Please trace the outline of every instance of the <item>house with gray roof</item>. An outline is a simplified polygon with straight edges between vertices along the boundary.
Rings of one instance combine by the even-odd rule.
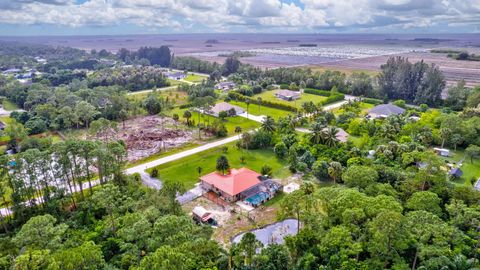
[[[212,107],[208,113],[214,116],[218,117],[221,111],[226,111],[229,116],[237,115],[240,114],[244,113],[244,111],[241,107],[229,104],[230,103],[222,102],[216,104]],[[233,110],[235,111],[235,114],[232,114]]]
[[[406,110],[393,104],[380,104],[369,110],[368,115],[370,118],[375,119],[381,119],[386,118],[391,115],[399,115],[403,114]]]
[[[284,100],[289,101],[295,100],[300,98],[301,93],[297,91],[285,90],[287,89],[276,90],[275,95],[276,97]]]

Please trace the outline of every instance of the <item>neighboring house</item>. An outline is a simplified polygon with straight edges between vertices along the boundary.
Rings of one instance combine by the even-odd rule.
[[[453,177],[458,178],[462,176],[463,174],[462,170],[459,168],[453,168],[449,171],[449,175]]]
[[[276,97],[284,100],[289,101],[295,100],[300,98],[300,93],[301,92],[282,89],[283,90],[278,90],[274,93]]]
[[[226,91],[234,89],[236,86],[237,85],[233,82],[221,82],[215,85],[215,89]]]
[[[370,118],[377,119],[381,119],[386,118],[391,115],[400,115],[404,113],[405,109],[402,108],[392,104],[380,104],[382,105],[378,105],[373,108],[369,110],[368,115]]]
[[[449,157],[450,155],[450,151],[449,149],[439,148],[433,148],[434,152],[438,155],[445,157]]]
[[[19,80],[24,79],[29,79],[33,78],[34,74],[32,72],[29,72],[21,74],[15,76],[15,79]]]
[[[200,177],[202,188],[207,191],[212,191],[220,196],[224,200],[228,202],[234,202],[245,199],[246,197],[243,193],[255,187],[261,183],[260,179],[261,175],[254,171],[247,168],[241,168],[239,169],[232,169],[228,174],[224,175],[216,171],[206,175]]]
[[[336,135],[336,139],[341,142],[346,143],[348,141],[349,135],[344,129],[338,127],[336,128],[338,131]],[[327,128],[322,129],[325,131],[326,131],[329,129]]]
[[[175,80],[182,80],[186,78],[188,76],[185,73],[181,72],[163,72],[163,75],[170,79]]]
[[[209,113],[217,117],[219,116],[220,112],[225,111],[226,111],[228,115],[232,116],[232,114],[230,112],[232,109],[235,110],[235,115],[241,114],[244,113],[244,110],[240,107],[224,102],[220,102],[220,103],[215,104],[215,106],[211,108]]]

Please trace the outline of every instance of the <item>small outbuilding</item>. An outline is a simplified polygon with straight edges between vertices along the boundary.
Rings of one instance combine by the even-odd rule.
[[[193,217],[194,220],[200,223],[205,223],[213,225],[217,223],[215,221],[213,218],[213,214],[207,211],[204,207],[200,206],[196,206],[192,211]]]
[[[449,171],[449,175],[453,177],[458,178],[462,176],[463,174],[462,170],[459,168],[453,168]]]
[[[164,72],[163,75],[172,80],[181,80],[186,78],[188,76],[185,73],[181,72]]]
[[[406,110],[393,104],[381,104],[376,106],[369,110],[368,115],[370,118],[375,119],[382,119],[386,118],[391,115],[400,115],[404,113],[405,111]]]
[[[449,157],[450,155],[450,151],[449,149],[441,148],[433,148],[434,152],[438,155],[445,157]]]

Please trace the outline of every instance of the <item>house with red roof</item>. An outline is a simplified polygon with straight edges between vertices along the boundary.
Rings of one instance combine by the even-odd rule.
[[[202,188],[207,191],[212,191],[222,197],[225,201],[230,202],[234,202],[240,200],[246,199],[246,192],[258,186],[261,182],[261,174],[247,168],[241,168],[239,169],[231,169],[229,173],[224,175],[216,171],[206,175],[200,177]]]

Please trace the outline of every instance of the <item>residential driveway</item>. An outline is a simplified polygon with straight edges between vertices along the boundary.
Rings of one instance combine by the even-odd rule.
[[[248,117],[246,112],[245,112],[241,114],[238,114],[238,116],[246,118],[250,120],[251,120],[261,123],[263,122],[264,118],[266,118],[267,117],[263,115],[257,116],[258,115],[253,115],[249,113],[248,115]]]
[[[234,135],[236,136],[229,137],[224,139],[209,143],[203,145],[195,148],[191,149],[175,154],[158,159],[150,162],[135,166],[130,168],[125,171],[128,174],[141,173],[145,171],[146,169],[154,167],[163,164],[183,158],[203,151],[223,145],[234,141],[239,140],[241,135]]]
[[[148,89],[150,90],[146,90],[131,92],[127,93],[127,95],[134,95],[148,93],[153,92],[153,89]],[[170,86],[161,88],[157,88],[156,91],[164,91],[172,89],[174,89],[178,86],[174,85],[176,86]]]
[[[163,187],[163,183],[159,180],[150,176],[147,172],[144,171],[140,173],[141,179],[143,184],[149,187],[154,189],[159,190]]]
[[[190,202],[199,197],[203,195],[203,190],[200,184],[198,183],[195,187],[189,190],[183,194],[177,196],[176,199],[181,205]]]

